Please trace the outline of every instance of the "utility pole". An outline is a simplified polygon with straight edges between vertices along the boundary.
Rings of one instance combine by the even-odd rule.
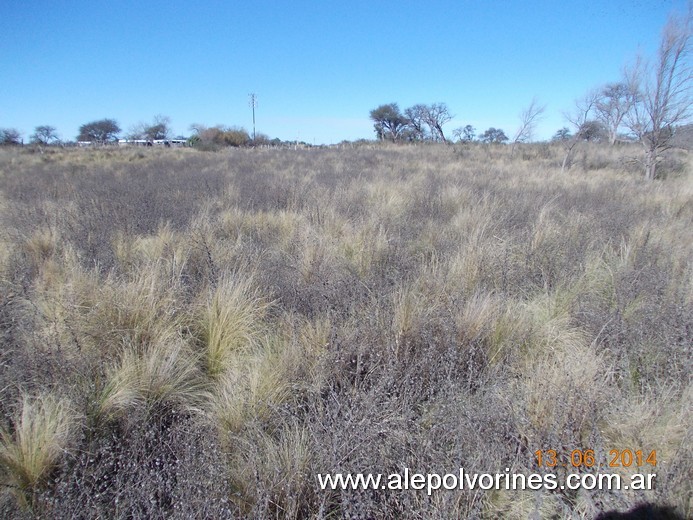
[[[257,106],[257,98],[255,93],[250,93],[249,96],[249,107],[250,105],[252,109],[253,121],[253,141],[254,143],[256,139],[255,118],[255,109]]]

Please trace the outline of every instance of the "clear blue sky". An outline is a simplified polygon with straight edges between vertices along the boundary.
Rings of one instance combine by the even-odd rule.
[[[519,112],[536,96],[548,109],[536,137],[548,138],[563,125],[562,114],[588,89],[619,78],[622,68],[640,52],[649,56],[655,52],[664,23],[672,10],[685,10],[685,0],[540,1],[536,0],[380,1],[175,1],[26,1],[0,0],[0,127],[20,129],[26,141],[37,125],[52,124],[64,140],[74,139],[81,124],[106,117],[116,119],[124,131],[159,114],[170,116],[174,133],[188,135],[191,123],[237,125],[253,129],[248,93],[258,94],[257,131],[286,140],[297,139],[319,144],[374,137],[369,111],[381,104],[397,101],[402,109],[417,103],[445,102],[456,116],[445,128],[447,132],[470,123],[480,132],[491,126],[503,128],[509,136],[517,129]]]

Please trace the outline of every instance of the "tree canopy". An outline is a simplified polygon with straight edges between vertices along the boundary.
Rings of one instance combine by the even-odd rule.
[[[397,103],[390,103],[378,107],[370,112],[370,117],[374,122],[374,128],[379,139],[386,139],[394,141],[400,141],[408,123],[408,119],[402,114]]]
[[[55,127],[47,125],[36,126],[34,134],[32,134],[30,138],[32,143],[36,144],[47,145],[53,144],[59,140]]]
[[[485,143],[491,143],[498,144],[503,143],[509,141],[507,136],[502,129],[498,129],[491,127],[484,132],[479,138],[479,140]]]
[[[112,119],[101,119],[103,120],[94,121],[83,125],[79,127],[78,141],[89,141],[103,143],[115,140],[121,130],[116,121]]]
[[[397,103],[382,105],[370,112],[370,117],[374,122],[374,128],[378,139],[385,140],[399,141],[403,140],[412,141],[429,140],[447,142],[443,129],[443,125],[450,121],[453,117],[445,103],[434,103],[429,105],[417,104],[407,108],[402,114]]]
[[[0,128],[0,145],[17,145],[21,144],[21,135],[19,131],[13,128]]]

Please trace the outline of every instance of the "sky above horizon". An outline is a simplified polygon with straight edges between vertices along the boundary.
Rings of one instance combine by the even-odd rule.
[[[4,0],[0,2],[0,127],[20,130],[26,143],[37,125],[55,126],[62,140],[74,140],[81,124],[105,118],[115,119],[125,133],[140,122],[151,123],[156,115],[169,116],[174,134],[189,136],[191,124],[240,126],[252,132],[251,91],[257,95],[256,130],[270,137],[324,144],[375,136],[369,112],[381,104],[397,102],[402,110],[417,103],[445,102],[456,117],[444,126],[447,136],[456,128],[471,124],[480,133],[490,127],[502,128],[510,137],[519,127],[519,113],[535,98],[547,108],[534,137],[545,140],[566,124],[563,116],[589,89],[620,79],[623,68],[639,54],[654,56],[668,14],[686,9],[685,0],[612,0],[608,2],[502,1],[380,1],[320,2],[303,0],[238,2],[125,1],[109,2],[44,1],[18,2]]]

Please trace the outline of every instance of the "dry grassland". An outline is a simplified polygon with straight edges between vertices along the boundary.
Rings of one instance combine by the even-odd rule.
[[[4,517],[83,518],[526,518],[591,518],[605,509],[626,509],[645,501],[676,507],[682,515],[693,516],[691,482],[693,472],[691,352],[693,341],[693,190],[689,158],[682,153],[669,158],[667,179],[648,183],[626,158],[639,150],[587,146],[578,153],[567,175],[561,175],[562,148],[544,144],[520,147],[511,158],[509,148],[477,145],[360,148],[345,150],[238,150],[216,153],[176,150],[0,151],[0,461],[3,483],[0,508]],[[657,450],[656,491],[442,491],[434,492],[319,491],[315,475],[330,472],[400,472],[405,466],[420,472],[538,472],[534,451],[592,449],[604,461],[610,449]],[[623,467],[624,475],[649,468]]]

